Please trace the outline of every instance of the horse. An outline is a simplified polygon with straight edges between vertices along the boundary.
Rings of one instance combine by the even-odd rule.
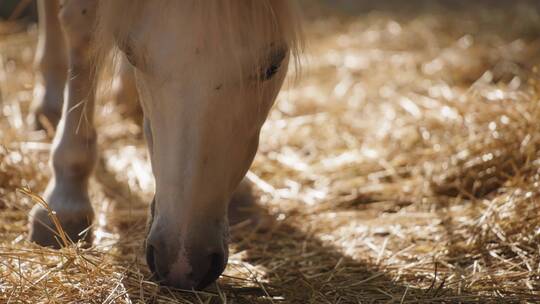
[[[137,93],[129,95],[138,97],[144,115],[143,126],[156,187],[151,207],[145,246],[147,264],[154,276],[160,283],[182,289],[203,289],[220,277],[228,261],[228,211],[230,202],[252,162],[258,147],[260,130],[283,84],[290,63],[297,63],[301,45],[301,29],[296,6],[289,0],[157,0],[39,0],[40,36],[36,55],[40,78],[36,86],[35,117],[57,126],[53,141],[50,163],[53,173],[43,196],[56,216],[68,238],[74,241],[92,242],[89,232],[94,216],[88,193],[88,184],[97,158],[96,129],[93,125],[97,77],[115,53],[125,57],[133,78]],[[29,215],[29,240],[44,246],[59,247],[54,226],[46,206],[35,205]]]

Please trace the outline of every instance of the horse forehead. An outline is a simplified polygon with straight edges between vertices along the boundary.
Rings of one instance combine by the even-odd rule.
[[[193,13],[188,9],[181,9],[173,7],[169,10],[155,10],[151,13],[144,14],[138,25],[131,27],[131,31],[136,30],[132,37],[145,43],[152,42],[161,48],[171,47],[176,49],[180,52],[186,52],[198,54],[221,53],[239,53],[248,51],[252,54],[256,50],[264,49],[265,44],[269,45],[271,40],[283,39],[283,34],[274,33],[270,34],[268,26],[263,20],[248,23],[237,20],[229,20],[222,18],[216,18],[207,21],[200,13]],[[237,10],[245,11],[245,8]]]
[[[232,81],[243,75],[251,75],[272,51],[271,42],[259,45],[249,45],[237,44],[224,46],[218,37],[214,40],[208,39],[202,40],[195,37],[191,40],[187,39],[168,42],[167,38],[162,37],[151,42],[141,41],[138,45],[140,56],[145,66],[145,70],[155,76],[160,75],[160,79],[173,81],[179,78],[187,78],[192,79],[183,84],[177,83],[181,87],[193,85],[193,81],[199,81],[201,77],[206,80],[214,79],[215,81],[226,82]]]
[[[186,29],[178,29],[156,30],[149,29],[137,38],[141,42],[139,43],[145,50],[159,53],[166,52],[173,52],[179,56],[182,55],[205,56],[205,61],[212,58],[207,56],[214,56],[218,55],[222,57],[246,57],[249,55],[256,55],[267,52],[275,43],[271,38],[265,39],[252,39],[247,35],[238,31],[227,36],[220,33],[199,31],[200,33],[193,32]]]

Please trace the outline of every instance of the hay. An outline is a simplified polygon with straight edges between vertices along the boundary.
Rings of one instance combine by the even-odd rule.
[[[260,151],[248,176],[260,201],[259,212],[267,218],[266,230],[254,230],[247,222],[233,226],[230,264],[218,284],[203,292],[171,290],[151,282],[142,251],[147,210],[153,187],[140,127],[119,115],[115,104],[103,97],[97,116],[102,154],[91,187],[91,196],[96,208],[95,243],[91,248],[80,248],[76,243],[58,251],[39,247],[26,242],[27,214],[51,175],[47,166],[49,142],[46,134],[29,131],[25,121],[31,98],[34,31],[13,33],[0,38],[0,86],[1,90],[0,147],[0,303],[69,303],[76,302],[109,303],[454,303],[540,303],[540,106],[540,74],[533,68],[540,63],[540,15],[537,5],[524,1],[517,4],[484,5],[458,1],[449,7],[437,2],[412,1],[405,4],[381,5],[376,12],[365,11],[367,4],[357,1],[358,11],[331,10],[312,1],[307,10],[309,51],[302,79],[284,90],[263,131]]]

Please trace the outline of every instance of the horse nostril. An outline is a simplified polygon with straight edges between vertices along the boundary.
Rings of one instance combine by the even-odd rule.
[[[220,253],[214,253],[209,256],[209,267],[207,272],[202,278],[197,287],[197,289],[202,290],[213,282],[217,280],[224,270],[226,263],[225,259],[224,254]]]

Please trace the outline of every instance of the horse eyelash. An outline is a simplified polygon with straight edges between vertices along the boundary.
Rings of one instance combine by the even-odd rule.
[[[268,80],[272,78],[277,72],[279,69],[281,65],[281,62],[277,64],[271,64],[270,67],[267,68],[264,75],[263,80]]]
[[[287,50],[282,48],[276,50],[274,50],[269,57],[268,63],[270,63],[271,64],[264,69],[264,70],[259,73],[259,78],[261,81],[265,81],[269,80],[275,76],[279,70],[287,54]]]

